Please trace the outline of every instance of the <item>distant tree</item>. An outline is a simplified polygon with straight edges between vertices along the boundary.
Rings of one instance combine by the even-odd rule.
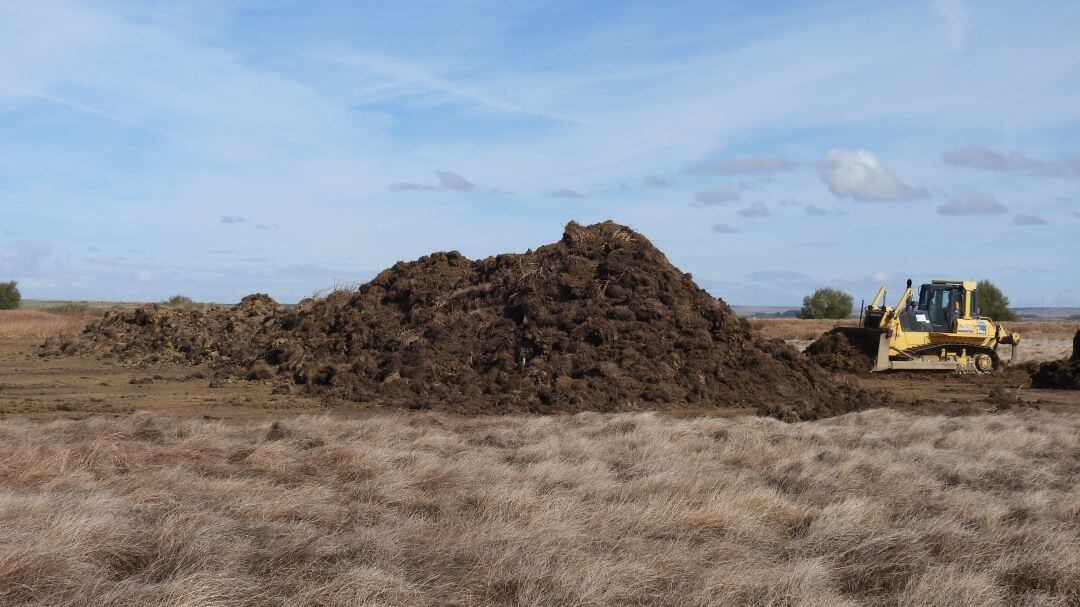
[[[164,302],[163,303],[168,306],[181,308],[192,307],[196,305],[196,303],[192,298],[181,295],[174,295]]]
[[[838,290],[830,288],[820,288],[810,295],[804,297],[802,307],[798,314],[798,318],[809,319],[845,319],[852,313],[853,305],[853,300],[852,296]]]
[[[18,308],[21,304],[21,295],[17,287],[17,281],[0,283],[0,310],[9,310]]]
[[[977,283],[977,298],[980,315],[988,317],[996,321],[1015,321],[1019,318],[1016,313],[1009,308],[1009,300],[998,287],[988,280],[983,279]]]

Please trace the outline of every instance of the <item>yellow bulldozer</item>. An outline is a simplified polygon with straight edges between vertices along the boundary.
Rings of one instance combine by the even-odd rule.
[[[839,328],[849,341],[874,359],[873,372],[892,370],[935,370],[982,374],[998,371],[1003,366],[997,350],[1000,345],[1011,345],[1010,363],[1015,360],[1020,337],[1018,333],[1006,331],[1001,324],[979,314],[977,283],[971,281],[937,280],[921,285],[916,300],[911,283],[908,279],[907,287],[894,308],[884,305],[886,288],[881,286],[872,302],[861,311],[859,327]]]

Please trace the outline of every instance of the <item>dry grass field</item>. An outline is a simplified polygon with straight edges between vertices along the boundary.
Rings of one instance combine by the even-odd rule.
[[[36,310],[1,310],[0,315],[0,338],[32,338],[43,339],[49,336],[69,332],[73,332],[81,330],[92,316],[80,314],[59,314]]]
[[[383,414],[356,420],[311,416],[239,426],[143,415],[41,424],[17,419],[0,422],[0,603],[36,605],[834,605],[1080,605],[1080,415],[1037,412],[948,419],[880,410],[795,426],[761,418],[679,420],[651,414],[550,417],[456,418],[425,414]]]

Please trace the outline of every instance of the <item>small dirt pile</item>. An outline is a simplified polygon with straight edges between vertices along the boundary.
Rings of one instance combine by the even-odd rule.
[[[1031,372],[1032,387],[1037,388],[1066,389],[1080,389],[1080,329],[1074,334],[1073,345],[1073,351],[1070,359],[1042,363]]]
[[[856,327],[837,327],[827,332],[804,350],[803,355],[823,368],[836,372],[869,373],[874,366],[878,348],[878,334]]]
[[[468,413],[614,411],[649,409],[742,406],[790,420],[819,418],[880,404],[880,397],[838,382],[779,341],[763,341],[724,303],[698,288],[688,274],[681,273],[642,235],[610,221],[585,227],[571,221],[560,241],[523,254],[505,254],[474,262],[455,252],[431,254],[413,262],[398,263],[355,291],[343,291],[284,310],[264,296],[251,296],[234,308],[195,313],[156,308],[110,314],[75,341],[58,346],[63,352],[102,351],[129,358],[152,357],[210,363],[226,375],[295,383],[308,390],[357,401]]]
[[[69,354],[91,351],[117,356],[132,362],[150,364],[162,362],[209,363],[233,362],[243,357],[264,324],[284,309],[265,293],[246,296],[238,305],[205,308],[179,308],[150,304],[132,309],[108,312],[102,319],[91,322],[81,336],[52,338],[43,345],[44,355]]]

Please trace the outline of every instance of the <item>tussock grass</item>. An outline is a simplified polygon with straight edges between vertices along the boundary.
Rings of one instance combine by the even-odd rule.
[[[95,316],[86,314],[56,313],[34,310],[0,310],[0,337],[21,337],[44,338],[65,333],[76,332],[82,329]]]
[[[877,410],[809,424],[785,424],[766,418],[680,420],[649,414],[482,418],[397,413],[356,420],[312,416],[242,427],[201,420],[181,421],[147,416],[38,424],[15,420],[0,421],[0,604],[61,605],[928,605],[1080,605],[1080,416],[1037,412],[951,419]]]

